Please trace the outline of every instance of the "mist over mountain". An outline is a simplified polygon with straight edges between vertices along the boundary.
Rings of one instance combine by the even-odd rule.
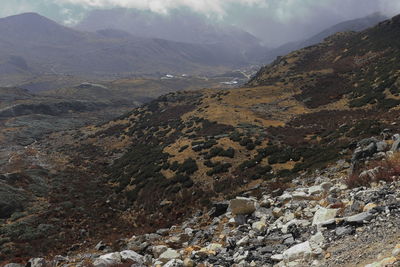
[[[368,16],[351,20],[341,22],[330,27],[324,30],[317,34],[306,39],[295,42],[291,42],[270,50],[267,54],[265,61],[270,62],[274,60],[277,56],[281,56],[285,55],[290,52],[306,47],[317,44],[321,42],[326,38],[336,33],[341,32],[345,32],[352,31],[357,32],[362,31],[379,23],[388,18],[386,16],[378,12]]]
[[[158,38],[138,37],[124,31],[111,29],[101,30],[94,33],[83,32],[60,25],[53,21],[35,13],[28,13],[0,19],[0,75],[7,75],[7,80],[13,80],[10,76],[39,75],[48,74],[101,76],[110,77],[131,73],[140,74],[151,74],[171,72],[176,73],[202,73],[213,72],[218,69],[231,69],[251,63],[251,59],[235,45],[229,46],[221,44],[187,43],[166,40]]]

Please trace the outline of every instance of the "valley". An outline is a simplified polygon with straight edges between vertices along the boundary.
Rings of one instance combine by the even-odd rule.
[[[399,263],[399,220],[400,78],[400,15],[358,32],[338,32],[318,43],[280,56],[254,73],[257,63],[219,66],[204,64],[206,72],[201,74],[188,73],[188,65],[179,69],[188,55],[162,59],[168,68],[160,70],[150,67],[156,74],[114,79],[89,79],[74,75],[60,87],[56,76],[40,76],[34,81],[20,84],[22,88],[0,87],[0,264],[17,267],[30,261],[30,267],[59,266],[212,266],[361,266],[374,262],[375,266]],[[185,44],[176,49],[184,54],[189,45]],[[42,79],[50,87],[40,91]],[[152,40],[151,44],[164,44],[168,41]]]

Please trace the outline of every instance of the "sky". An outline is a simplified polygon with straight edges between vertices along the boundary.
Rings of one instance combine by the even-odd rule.
[[[302,36],[309,36],[339,22],[365,16],[375,12],[380,12],[388,16],[392,16],[400,12],[400,0],[0,0],[0,17],[8,16],[25,12],[36,12],[66,25],[72,26],[80,21],[91,10],[96,9],[123,8],[130,8],[155,12],[165,15],[176,9],[189,9],[204,16],[213,21],[225,22],[242,28],[252,33],[263,40],[268,40],[270,46],[275,46],[290,41],[300,40]]]

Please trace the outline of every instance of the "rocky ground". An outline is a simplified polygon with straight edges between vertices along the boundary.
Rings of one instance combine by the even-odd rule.
[[[393,145],[391,140],[366,139],[359,142],[351,162],[340,161],[326,169],[294,179],[291,187],[285,190],[279,189],[272,191],[262,185],[252,189],[233,199],[214,203],[212,210],[200,211],[185,222],[167,229],[160,229],[153,233],[118,240],[115,244],[99,243],[94,247],[78,253],[71,252],[51,258],[32,258],[26,266],[36,267],[55,266],[93,266],[97,267],[110,266],[272,266],[280,267],[299,266],[366,266],[370,267],[387,266],[400,266],[400,183],[398,176],[387,179],[378,178],[377,168],[364,170],[355,178],[348,173],[355,172],[355,166],[368,166],[372,163],[381,164],[398,162],[400,156],[397,151],[400,143],[399,135],[395,135]],[[367,186],[353,186],[357,178],[358,182],[368,181]],[[19,267],[24,265],[10,263],[4,267]]]

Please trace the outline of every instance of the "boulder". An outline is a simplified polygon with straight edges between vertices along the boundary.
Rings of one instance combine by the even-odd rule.
[[[231,199],[229,207],[234,215],[246,215],[251,214],[256,210],[255,201],[255,200],[249,198],[239,197],[235,199]]]
[[[163,245],[159,245],[157,246],[153,246],[152,248],[152,252],[154,257],[157,258],[163,253],[168,250],[168,247]]]
[[[159,257],[159,260],[165,263],[169,262],[170,260],[179,259],[180,259],[181,255],[175,250],[168,248],[167,250],[162,253]]]
[[[133,261],[135,263],[139,264],[143,264],[144,262],[144,257],[141,255],[133,251],[129,250],[125,250],[120,252],[120,256],[122,261]]]
[[[376,143],[378,153],[379,152],[383,152],[387,150],[388,145],[385,141],[381,141]]]
[[[335,218],[338,211],[338,209],[329,209],[321,207],[316,211],[316,212],[314,215],[312,225],[321,226],[319,225],[326,224],[327,221],[330,221],[334,219]]]
[[[115,252],[113,253],[109,253],[101,256],[94,261],[93,264],[94,267],[107,267],[112,265],[116,265],[122,263],[121,256],[119,252]]]
[[[374,217],[373,214],[372,214],[368,212],[364,212],[351,216],[345,218],[344,221],[350,224],[361,224],[369,221]]]
[[[312,253],[312,249],[309,241],[308,241],[301,243],[294,246],[288,249],[283,252],[283,259],[287,261],[292,261],[297,259],[301,259],[309,257]]]

